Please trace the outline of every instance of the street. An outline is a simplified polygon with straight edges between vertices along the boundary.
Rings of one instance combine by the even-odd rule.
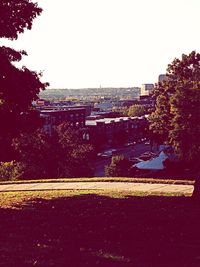
[[[143,153],[147,151],[150,151],[150,146],[143,143],[142,144],[138,144],[127,147],[119,148],[115,154],[116,155],[123,155],[128,158],[131,157],[137,157],[141,155]],[[95,177],[103,177],[105,176],[104,172],[105,166],[111,163],[111,158],[107,158],[109,159],[97,159],[95,163]]]

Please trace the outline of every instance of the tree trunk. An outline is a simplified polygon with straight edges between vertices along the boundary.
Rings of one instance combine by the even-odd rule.
[[[195,179],[194,189],[192,197],[196,199],[200,199],[200,174],[198,174],[196,180]]]

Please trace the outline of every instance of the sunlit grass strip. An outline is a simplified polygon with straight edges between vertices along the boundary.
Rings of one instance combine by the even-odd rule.
[[[36,183],[44,183],[53,182],[57,183],[62,182],[125,182],[142,183],[146,183],[171,184],[175,184],[190,185],[194,185],[194,179],[180,180],[171,179],[145,178],[137,178],[117,177],[95,177],[93,178],[64,178],[48,179],[28,180],[7,181],[4,181],[0,182],[0,184],[17,184]]]
[[[93,195],[95,198],[95,195],[111,197],[112,198],[117,198],[140,197],[149,197],[153,196],[164,197],[179,197],[183,196],[186,197],[190,197],[191,195],[192,194],[184,193],[176,193],[154,192],[143,192],[139,191],[131,192],[120,191],[100,190],[51,190],[53,191],[47,190],[49,191],[38,191],[8,192],[4,192],[0,193],[0,208],[20,208],[27,203],[31,204],[42,199],[45,200],[49,200],[58,198],[73,197],[80,197],[86,195]]]

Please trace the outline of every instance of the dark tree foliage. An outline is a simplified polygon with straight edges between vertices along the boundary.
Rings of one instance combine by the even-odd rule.
[[[40,130],[28,134],[24,133],[14,140],[13,145],[17,155],[17,162],[21,172],[21,179],[55,178],[66,177],[89,177],[93,175],[93,169],[91,165],[93,154],[93,150],[92,145],[84,144],[80,136],[79,132],[69,127],[68,123],[64,123],[57,127],[55,134],[53,136],[49,136]]]
[[[200,55],[194,51],[187,55],[183,54],[181,59],[176,59],[168,66],[167,73],[167,80],[161,83],[158,83],[155,88],[154,95],[156,98],[156,107],[155,112],[152,113],[150,117],[150,128],[154,136],[157,135],[158,139],[170,143],[174,148],[177,154],[184,165],[183,166],[188,167],[197,172],[199,172],[200,168],[198,162],[200,151],[200,72]]]
[[[117,156],[113,156],[110,165],[105,166],[105,176],[110,177],[127,177],[131,176],[131,167],[132,165],[129,160],[122,155],[115,155]]]
[[[33,20],[36,16],[40,15],[42,11],[42,9],[38,7],[37,3],[33,3],[28,0],[1,0],[0,3],[0,37],[3,37],[11,39],[17,39],[19,33],[23,33],[25,29],[31,29]]]
[[[44,90],[48,84],[40,82],[40,79],[42,74],[32,71],[25,67],[20,68],[16,67],[15,63],[20,61],[23,56],[27,55],[25,51],[16,51],[8,47],[2,46],[0,48],[0,121],[1,125],[0,132],[0,144],[1,148],[0,155],[0,161],[7,161],[13,159],[14,155],[11,146],[11,142],[12,138],[18,136],[21,132],[33,130],[39,126],[39,117],[36,111],[33,110],[32,105],[32,101],[37,99],[40,90]],[[23,33],[25,29],[31,29],[32,25],[33,19],[42,12],[42,9],[28,0],[0,0],[0,38],[17,39],[19,33]]]
[[[11,137],[14,136],[21,131],[25,130],[26,127],[34,126],[26,123],[28,117],[33,118],[35,113],[32,108],[32,101],[38,98],[37,96],[41,89],[45,89],[46,85],[39,80],[41,75],[29,70],[25,67],[19,69],[12,63],[21,60],[22,55],[26,52],[18,52],[10,48],[5,47],[1,47],[0,50],[0,118],[2,126],[0,130],[0,136],[11,135]]]
[[[138,104],[137,104],[130,106],[128,110],[128,114],[127,115],[131,117],[139,117],[145,115],[147,112],[146,108],[142,105]]]
[[[151,124],[150,128],[154,134],[160,135],[160,140],[165,141],[173,145],[180,158],[186,162],[190,161],[191,162],[195,159],[199,152],[200,144],[198,136],[200,133],[199,120],[200,122],[200,54],[193,52],[188,55],[182,55],[182,60],[176,59],[168,66],[167,73],[167,81],[157,84],[155,88],[154,94],[156,97],[156,110],[151,114],[150,119]]]
[[[169,99],[170,101],[170,95],[168,90],[169,86],[167,82],[163,82],[155,85],[154,94],[154,98],[156,98],[156,108],[154,112],[152,112],[149,118],[150,124],[150,131],[151,139],[159,144],[161,144],[168,139],[168,135],[171,128],[171,122],[172,116],[170,112],[170,104]]]

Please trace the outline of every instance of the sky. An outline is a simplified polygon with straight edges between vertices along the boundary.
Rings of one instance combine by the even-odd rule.
[[[153,83],[157,82],[159,74],[165,73],[168,64],[172,62],[175,57],[180,58],[183,53],[187,54],[194,50],[200,53],[200,36],[199,32],[200,22],[200,0],[53,0],[38,0],[38,5],[43,8],[42,14],[34,20],[32,30],[19,35],[17,41],[7,41],[3,40],[3,44],[12,46],[16,49],[27,50],[28,56],[23,58],[22,64],[35,71],[43,71],[42,81],[49,82],[51,88],[80,88],[105,87],[129,87],[140,86],[144,83]]]

